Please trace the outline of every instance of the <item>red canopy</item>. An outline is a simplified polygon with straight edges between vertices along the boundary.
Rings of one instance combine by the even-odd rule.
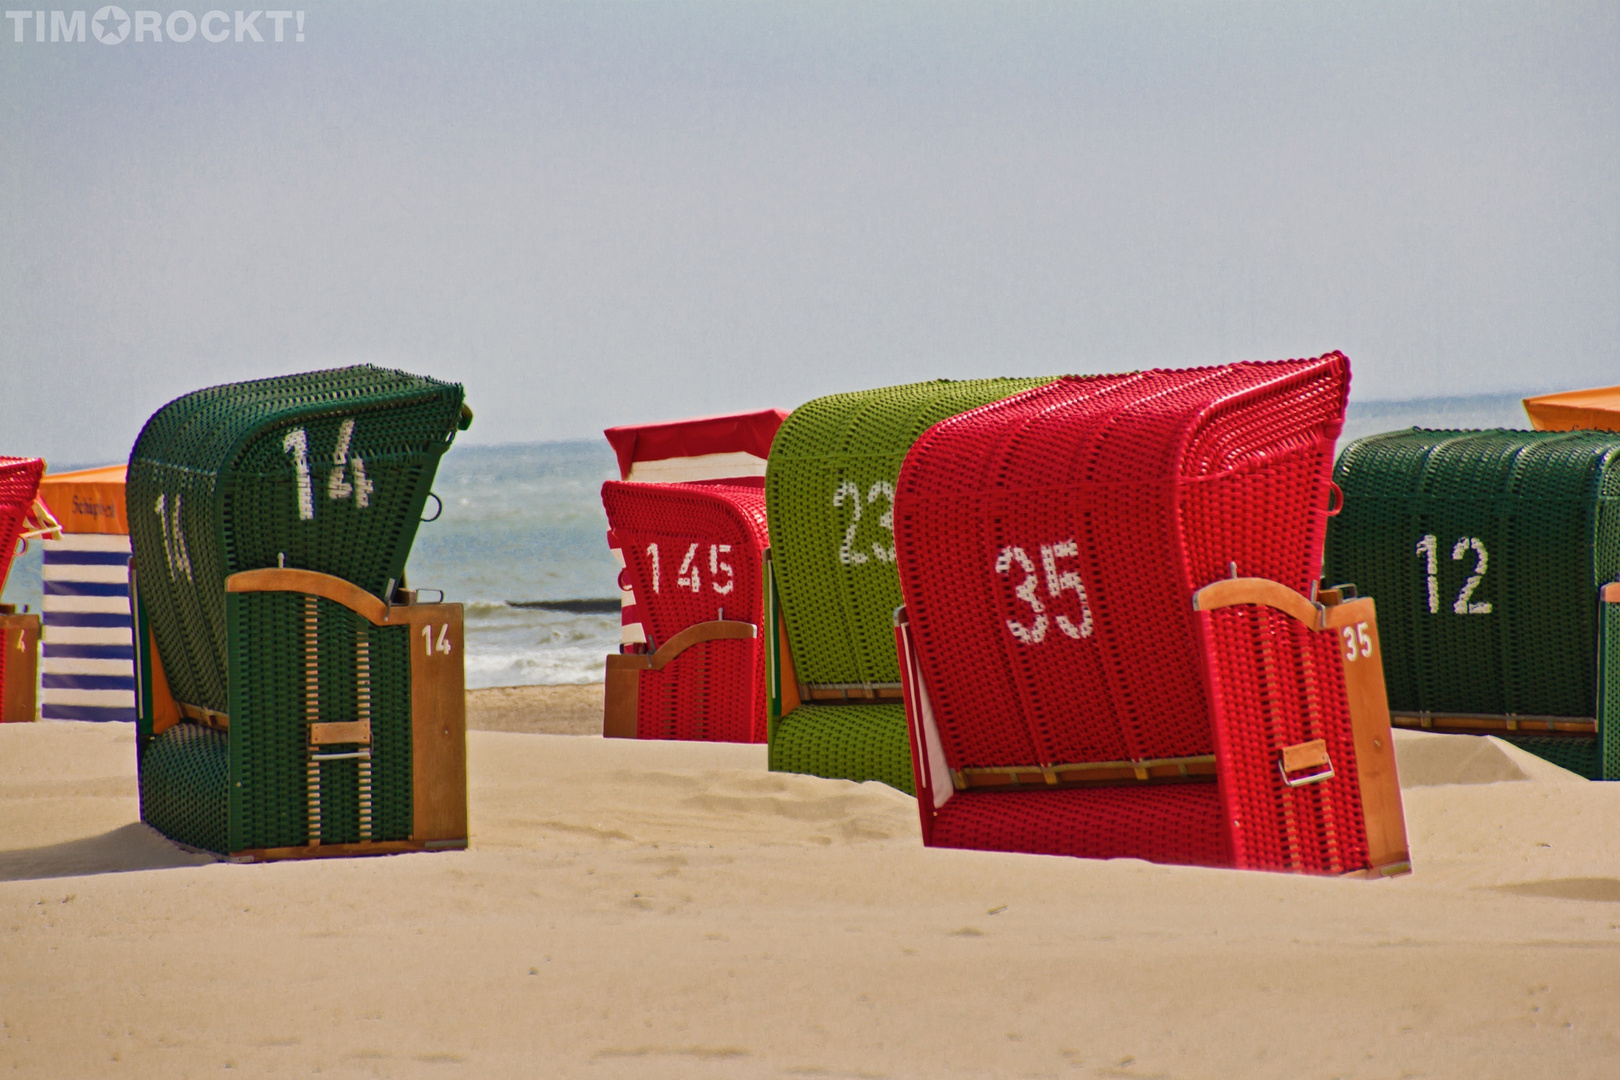
[[[634,462],[659,460],[733,452],[744,452],[767,459],[775,432],[790,413],[780,409],[765,409],[752,412],[666,421],[648,424],[619,426],[605,429],[604,434],[616,453],[622,478],[628,478]]]

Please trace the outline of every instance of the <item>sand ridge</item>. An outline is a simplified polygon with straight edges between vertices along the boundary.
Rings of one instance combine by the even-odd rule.
[[[0,1069],[27,1076],[287,1075],[529,1077],[1198,1077],[1606,1077],[1620,1060],[1620,785],[1589,784],[1495,740],[1404,733],[1397,736],[1416,874],[1380,883],[921,848],[912,800],[884,786],[765,773],[763,747],[641,742],[483,731],[468,735],[473,844],[468,852],[253,866],[223,864],[182,852],[135,823],[132,732],[124,725],[43,724],[0,727]]]

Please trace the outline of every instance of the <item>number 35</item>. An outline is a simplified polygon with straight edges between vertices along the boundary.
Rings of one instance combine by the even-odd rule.
[[[1345,652],[1344,659],[1346,663],[1354,662],[1359,658],[1372,656],[1373,645],[1367,622],[1360,622],[1353,628],[1347,625],[1341,629]]]

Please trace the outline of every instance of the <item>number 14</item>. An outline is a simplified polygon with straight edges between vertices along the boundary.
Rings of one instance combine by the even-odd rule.
[[[436,651],[443,654],[448,654],[452,652],[452,648],[448,638],[448,623],[440,626],[436,647],[433,636],[433,628],[429,625],[423,625],[421,631],[424,641],[426,654],[430,659]]]

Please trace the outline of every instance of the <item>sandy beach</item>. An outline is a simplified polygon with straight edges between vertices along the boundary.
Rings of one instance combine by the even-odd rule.
[[[1416,874],[1376,883],[921,848],[912,800],[886,787],[766,773],[763,746],[612,742],[584,734],[594,687],[474,692],[470,733],[471,850],[453,853],[242,867],[184,853],[138,823],[131,727],[48,722],[0,729],[0,1072],[32,1077],[275,1075],[533,1077],[1604,1077],[1620,1068],[1620,785],[1591,784],[1493,740],[1403,733],[1398,746]]]

